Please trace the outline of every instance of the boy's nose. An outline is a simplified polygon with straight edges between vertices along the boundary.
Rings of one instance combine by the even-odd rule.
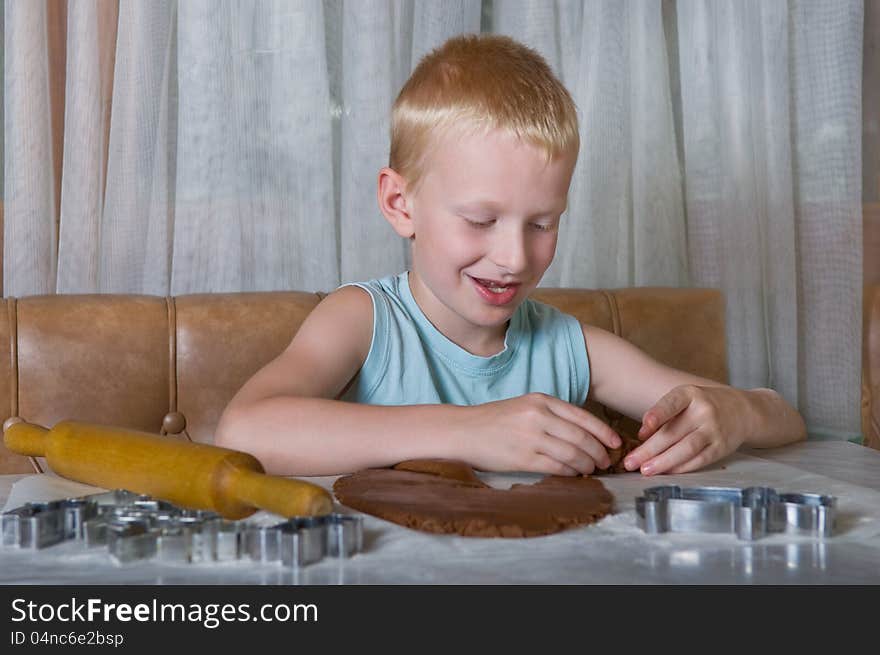
[[[521,230],[517,229],[510,229],[498,234],[493,246],[491,257],[494,264],[509,273],[515,275],[521,273],[526,269],[528,260],[526,240]]]

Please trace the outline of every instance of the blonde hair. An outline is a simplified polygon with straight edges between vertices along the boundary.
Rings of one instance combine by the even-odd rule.
[[[543,149],[549,160],[563,153],[576,152],[579,146],[577,111],[571,96],[539,53],[506,36],[485,34],[454,37],[423,57],[400,92],[393,106],[391,120],[391,142],[389,166],[403,176],[411,189],[416,189],[423,176],[428,152],[437,137],[453,129],[482,134],[498,128]]]

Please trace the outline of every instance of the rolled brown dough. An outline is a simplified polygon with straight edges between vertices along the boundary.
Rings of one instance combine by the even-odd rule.
[[[338,500],[349,507],[410,528],[429,532],[485,537],[527,537],[551,534],[570,527],[592,523],[611,512],[614,498],[597,478],[549,476],[534,484],[515,484],[508,490],[489,487],[478,478],[471,467],[461,462],[442,460],[412,460],[398,464],[392,469],[367,469],[338,479],[333,488]]]

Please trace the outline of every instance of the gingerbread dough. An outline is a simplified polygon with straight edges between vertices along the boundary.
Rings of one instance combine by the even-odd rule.
[[[554,533],[570,527],[592,523],[611,512],[614,498],[599,480],[591,477],[573,477],[549,476],[532,485],[518,484],[507,490],[489,487],[478,478],[471,467],[461,462],[438,460],[414,460],[399,464],[392,469],[369,469],[339,478],[332,487],[339,501],[352,508],[417,530],[484,537],[528,537]]]
[[[595,474],[614,473],[624,473],[628,472],[623,465],[623,461],[627,454],[643,443],[643,442],[636,438],[625,434],[622,431],[618,433],[622,440],[622,446],[616,449],[609,449],[608,453],[612,464],[608,468],[596,471]]]

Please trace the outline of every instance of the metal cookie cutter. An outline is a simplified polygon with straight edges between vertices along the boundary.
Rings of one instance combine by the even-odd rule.
[[[243,522],[222,519],[216,522],[216,543],[215,556],[217,561],[230,561],[239,559],[242,554],[245,530]]]
[[[109,553],[116,563],[123,564],[137,560],[148,559],[156,555],[157,541],[157,530],[151,528],[149,522],[139,517],[120,516],[107,524],[107,541]]]
[[[334,557],[349,557],[362,551],[363,547],[363,517],[358,515],[350,515],[334,513],[327,517],[327,554]]]
[[[327,540],[327,525],[324,517],[295,517],[280,525],[281,539],[281,561],[286,566],[300,567],[320,560],[325,556]]]
[[[19,546],[21,531],[21,518],[29,512],[28,506],[21,506],[3,513],[0,517],[0,531],[2,531],[2,544],[5,546]]]
[[[192,563],[217,560],[217,525],[220,516],[213,514],[198,515],[190,513],[170,517],[160,525],[157,540],[157,556],[162,560]]]
[[[112,533],[119,530],[114,528],[114,524],[122,524],[137,521],[144,523],[150,529],[156,528],[177,512],[163,513],[155,513],[149,510],[141,509],[131,504],[129,500],[125,499],[123,504],[99,504],[97,515],[83,522],[82,531],[85,546],[90,548],[109,545]],[[119,491],[111,493],[118,495]]]
[[[296,568],[318,561],[327,556],[340,558],[352,556],[363,549],[363,516],[335,514],[317,517],[293,517],[284,522],[268,526],[250,524],[244,521],[230,521],[213,512],[185,509],[151,497],[118,489],[113,491],[46,503],[30,503],[0,515],[0,544],[7,546],[41,548],[67,540],[78,540],[87,548],[106,547],[115,562],[122,563],[153,558],[167,562],[191,563],[236,560],[248,555],[255,562],[278,564]]]
[[[2,541],[4,545],[18,546],[24,548],[39,549],[59,543],[65,539],[65,516],[62,501],[30,503],[2,514]]]
[[[84,526],[85,522],[98,516],[99,510],[99,506],[97,502],[89,500],[85,498],[70,498],[62,501],[62,506],[64,513],[65,535],[65,539],[71,539],[80,540],[84,538]]]
[[[248,526],[245,536],[245,548],[252,560],[261,563],[272,563],[281,561],[281,527],[285,524],[282,523],[270,526],[260,526],[254,525]]]
[[[764,536],[770,532],[782,532],[790,534],[804,534],[816,537],[831,537],[834,528],[836,497],[814,494],[780,494],[771,487],[728,488],[716,487],[698,487],[684,488],[672,485],[648,488],[636,500],[636,509],[639,526],[647,533],[682,532],[734,533],[742,540],[753,540]]]
[[[102,508],[107,507],[117,507],[129,505],[136,500],[141,499],[147,499],[150,497],[123,489],[112,490],[83,496],[82,499],[95,502]]]

